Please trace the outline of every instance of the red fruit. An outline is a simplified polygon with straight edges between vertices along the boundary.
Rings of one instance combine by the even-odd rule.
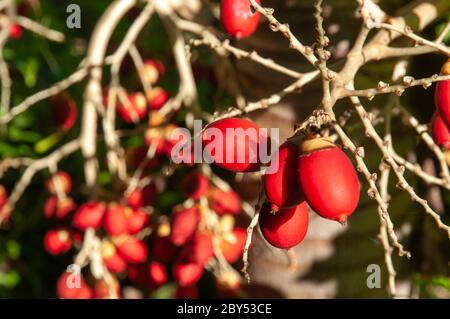
[[[272,205],[272,210],[275,211],[282,207],[291,207],[298,204],[304,199],[299,186],[296,177],[298,148],[293,144],[288,141],[281,145],[272,158],[272,161],[267,174],[265,174],[263,180],[265,193],[267,198]]]
[[[108,208],[105,213],[104,217],[103,226],[107,234],[113,236],[117,236],[128,232],[128,219],[125,212],[125,207],[121,205],[117,204],[110,204]]]
[[[45,217],[50,218],[56,217],[58,219],[62,219],[70,213],[76,209],[76,204],[72,198],[67,197],[60,199],[56,196],[50,196],[46,201],[44,207],[44,211]]]
[[[59,298],[64,299],[89,299],[93,297],[93,292],[91,288],[87,284],[84,278],[81,274],[75,274],[64,272],[59,278],[57,282],[57,294]]]
[[[150,262],[148,266],[149,286],[152,288],[160,286],[166,283],[168,279],[167,271],[166,270],[164,265],[158,262]]]
[[[70,176],[67,172],[63,171],[60,171],[46,179],[45,183],[45,187],[48,192],[52,194],[57,194],[57,190],[59,190],[65,194],[69,193],[71,189],[72,185],[71,177]]]
[[[200,213],[197,207],[196,206],[189,208],[180,210],[176,212],[173,216],[171,226],[171,231],[170,238],[172,243],[177,246],[181,246],[188,242],[192,238],[196,232],[200,221]]]
[[[177,299],[198,299],[199,297],[198,289],[196,285],[193,285],[189,286],[178,286],[176,287],[175,296],[173,296]]]
[[[147,224],[148,226],[149,218],[149,214],[147,213],[143,210],[139,210],[133,211],[129,209],[128,208],[126,212],[127,214],[127,223],[128,233],[133,234],[135,234],[142,230]]]
[[[209,190],[208,195],[209,203],[211,207],[216,213],[220,215],[229,214],[236,215],[240,213],[241,209],[241,202],[240,198],[238,194],[232,190],[224,191],[218,188],[213,188]]]
[[[307,232],[308,226],[308,209],[305,201],[298,205],[290,208],[283,208],[274,214],[271,210],[270,205],[266,204],[263,206],[260,213],[259,222],[262,234],[269,243],[274,246],[283,249],[288,249],[297,245],[303,240]]]
[[[437,145],[441,146],[446,149],[450,149],[450,133],[447,126],[444,122],[441,117],[438,113],[435,113],[433,117],[432,124],[431,123],[432,129],[432,135],[434,140]]]
[[[7,203],[8,199],[8,195],[5,188],[3,187],[5,186],[0,185],[0,207],[1,207]]]
[[[64,131],[68,131],[75,125],[77,118],[78,112],[75,101],[67,94],[61,94],[51,99],[51,104],[52,114],[56,125]]]
[[[253,13],[250,7],[250,1],[246,0],[222,0],[221,5],[221,18],[224,28],[230,35],[239,39],[247,37],[254,33],[258,26],[259,21],[260,17],[260,13],[258,12]],[[259,4],[261,0],[255,0]]]
[[[207,233],[203,233],[197,234],[195,236],[184,249],[182,253],[188,259],[193,262],[203,265],[207,264],[214,255],[213,245],[212,240],[211,234]]]
[[[160,110],[166,103],[170,98],[170,96],[167,91],[159,87],[154,87],[147,95],[148,103],[149,101],[149,106],[151,110]]]
[[[20,25],[16,24],[11,24],[10,27],[10,37],[14,39],[18,39],[22,37],[23,31],[22,27]]]
[[[125,270],[127,265],[126,261],[118,254],[115,246],[110,242],[104,242],[101,247],[101,251],[104,263],[108,270],[112,272],[117,273],[121,272]]]
[[[127,123],[137,123],[146,116],[147,112],[147,102],[145,97],[143,93],[139,92],[137,93],[133,93],[128,96],[128,102],[122,103],[117,107],[117,111],[123,120]]]
[[[127,198],[128,205],[135,210],[140,208],[154,205],[154,204],[156,197],[156,186],[154,183],[150,183],[145,186],[141,188],[141,187],[136,188]]]
[[[194,200],[198,200],[205,195],[208,189],[208,184],[209,184],[207,179],[204,175],[199,172],[194,171],[185,176],[183,182],[183,192],[185,196],[193,199]]]
[[[66,230],[62,229],[58,229],[56,230],[51,230],[46,233],[44,237],[44,246],[48,253],[53,255],[57,255],[62,254],[66,252],[70,249],[72,245],[72,241],[70,237],[70,233]]]
[[[298,181],[308,203],[315,212],[325,218],[335,220],[342,223],[346,221],[347,217],[352,214],[358,205],[359,197],[359,181],[355,170],[350,160],[341,149],[325,139],[306,140],[301,146],[303,151],[297,162],[298,168],[297,173]]]
[[[2,221],[7,220],[10,216],[11,214],[11,210],[8,204],[8,195],[5,188],[1,185],[0,186],[0,221]]]
[[[220,249],[225,259],[230,263],[234,263],[242,256],[244,247],[245,247],[245,243],[247,236],[246,229],[238,227],[231,232],[226,234],[221,240],[220,245]]]
[[[157,127],[149,127],[145,132],[145,137],[144,135],[146,146],[155,148],[155,153],[156,155],[160,155],[164,153],[165,149],[165,139],[164,132],[161,128]]]
[[[177,250],[176,246],[173,245],[169,237],[170,236],[162,237],[156,236],[151,243],[151,248],[152,256],[154,259],[163,263],[167,263],[171,261],[175,255],[175,254]]]
[[[173,266],[173,275],[175,280],[179,285],[184,286],[190,286],[198,282],[202,276],[204,272],[203,266],[193,262],[183,259],[177,260]]]
[[[91,201],[80,206],[74,215],[73,220],[73,225],[81,230],[86,230],[84,229],[91,228],[98,229],[102,224],[103,217],[105,212],[106,206],[103,202]]]
[[[147,81],[151,84],[153,85],[154,84],[164,75],[165,71],[164,65],[159,61],[157,60],[149,60],[151,59],[144,61],[144,66],[142,72],[142,74],[146,80]]]
[[[130,236],[128,236],[119,239],[116,245],[117,250],[120,256],[130,263],[139,263],[144,262],[147,258],[147,248],[144,243],[144,242],[134,237]]]
[[[212,123],[207,126],[202,133],[202,142],[204,146],[204,153],[208,155],[215,163],[219,167],[236,172],[250,172],[259,170],[261,165],[259,154],[260,150],[264,145],[269,151],[269,141],[267,131],[262,129],[256,124],[248,120],[236,118],[226,118]]]
[[[444,80],[446,81],[441,81],[436,84],[435,93],[435,104],[438,111],[443,120],[447,126],[450,126],[450,80]],[[441,75],[450,75],[450,59],[441,67]]]

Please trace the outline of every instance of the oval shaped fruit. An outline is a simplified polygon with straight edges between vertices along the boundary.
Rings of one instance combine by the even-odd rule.
[[[198,200],[205,195],[208,189],[209,184],[208,180],[201,172],[193,171],[185,176],[183,180],[182,186],[183,192],[185,196],[194,200]]]
[[[151,288],[155,288],[160,286],[166,283],[168,279],[168,277],[166,269],[164,265],[158,262],[149,262],[148,269],[149,285]]]
[[[178,259],[173,266],[173,275],[175,280],[179,285],[184,286],[190,286],[194,284],[199,281],[202,276],[204,272],[203,266],[191,261],[182,259]]]
[[[70,213],[76,209],[76,204],[71,197],[67,197],[60,199],[56,196],[50,196],[46,201],[44,205],[44,213],[46,218],[53,218],[62,219],[66,217]]]
[[[133,93],[128,96],[128,101],[117,106],[117,112],[126,123],[137,123],[147,115],[147,101],[143,93],[139,92],[137,93]]]
[[[450,126],[450,80],[444,80],[446,81],[441,81],[436,84],[435,91],[435,104],[438,111],[444,122],[448,126]],[[441,67],[441,75],[450,75],[450,59]]]
[[[241,200],[238,194],[232,190],[225,191],[214,187],[209,190],[207,194],[210,206],[218,215],[223,215],[227,214],[236,215],[240,213],[241,209]]]
[[[433,139],[437,145],[441,146],[446,149],[450,149],[450,133],[447,126],[444,122],[441,117],[438,113],[435,113],[431,125]]]
[[[170,98],[170,96],[168,92],[162,88],[158,87],[154,87],[147,95],[149,106],[151,110],[160,110],[166,103]]]
[[[72,241],[70,237],[70,233],[64,229],[56,229],[54,230],[50,230],[45,234],[44,239],[44,246],[47,251],[48,252],[53,255],[57,255],[62,254],[66,252],[70,249],[72,245]]]
[[[293,247],[300,243],[304,238],[307,232],[308,226],[308,209],[305,201],[294,207],[280,209],[277,213],[273,213],[270,204],[264,204],[260,212],[259,223],[261,231],[266,240],[272,245],[278,248],[284,249],[288,249]]]
[[[127,261],[131,263],[139,263],[144,262],[147,258],[147,248],[143,241],[131,236],[126,236],[124,240],[121,238],[117,240],[116,246],[118,254]]]
[[[149,214],[143,210],[141,209],[134,211],[130,210],[132,209],[127,208],[126,210],[127,218],[127,223],[128,233],[133,234],[135,234],[142,230],[142,229],[148,225],[149,221]]]
[[[58,190],[65,194],[69,193],[72,187],[72,181],[70,176],[67,172],[63,171],[58,171],[58,172],[51,176],[46,179],[45,183],[45,187],[48,192],[52,194],[56,194]]]
[[[172,218],[171,227],[171,231],[170,238],[173,244],[177,246],[181,246],[188,242],[192,238],[196,232],[200,221],[200,213],[197,207],[193,205],[193,207],[177,211]]]
[[[201,265],[206,265],[214,255],[213,245],[212,240],[211,234],[204,232],[206,233],[200,233],[195,235],[195,236],[188,244],[183,250],[181,254],[187,257],[188,259]]]
[[[208,156],[207,161],[211,161],[221,168],[236,172],[250,172],[259,170],[261,163],[259,154],[262,147],[266,145],[266,150],[269,150],[269,139],[266,131],[261,128],[255,123],[248,120],[237,118],[226,118],[214,122],[208,125],[202,132],[202,141],[204,148],[204,155]]]
[[[220,249],[224,257],[230,264],[234,263],[242,256],[247,236],[246,229],[237,227],[231,232],[227,232],[221,239],[220,244]]]
[[[106,206],[103,202],[91,201],[80,206],[74,215],[73,220],[73,225],[81,230],[86,230],[87,228],[91,228],[98,229],[102,224],[103,217],[105,212]]]
[[[358,178],[354,167],[349,159],[341,149],[332,143],[324,139],[306,140],[301,147],[306,151],[298,158],[297,165],[297,175],[299,184],[308,203],[315,212],[325,218],[338,221],[342,223],[346,221],[347,217],[354,212],[358,204],[360,190]]]
[[[51,108],[53,117],[56,125],[64,131],[68,131],[75,125],[77,118],[78,112],[75,101],[67,94],[61,94],[51,99]]]
[[[22,27],[18,24],[12,23],[10,26],[9,36],[13,39],[18,39],[22,37],[23,31]]]
[[[246,0],[222,0],[221,5],[221,19],[225,30],[232,36],[239,39],[247,37],[254,33],[258,26],[260,18],[260,12],[252,12],[252,9],[250,7],[250,1]],[[261,0],[255,0],[259,4]]]
[[[132,192],[127,197],[127,202],[130,207],[136,210],[140,208],[154,205],[156,197],[156,186],[154,183],[150,183],[143,187],[138,187]]]
[[[128,233],[128,219],[125,212],[125,207],[121,205],[113,203],[109,205],[109,206],[105,213],[104,217],[103,226],[107,234],[113,236],[117,236],[123,234]]]
[[[297,167],[298,147],[288,141],[279,147],[277,151],[273,156],[269,167],[263,178],[264,189],[267,198],[272,205],[272,210],[276,212],[280,208],[291,207],[300,203],[304,199],[299,185],[298,184],[296,174]]]
[[[64,272],[58,279],[57,284],[57,294],[59,298],[66,299],[89,299],[93,297],[93,292],[86,282],[84,278],[81,274],[76,275],[68,272]]]
[[[153,85],[163,76],[165,72],[165,68],[161,61],[149,59],[145,61],[144,62],[144,63],[142,71],[142,75],[145,79],[148,82],[152,85]]]
[[[117,250],[115,246],[110,242],[103,242],[101,248],[101,252],[104,263],[108,270],[112,272],[117,273],[124,271],[126,269],[127,265],[126,261],[117,253]]]

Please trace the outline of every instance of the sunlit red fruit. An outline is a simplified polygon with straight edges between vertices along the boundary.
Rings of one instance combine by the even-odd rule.
[[[0,220],[5,220],[9,218],[11,213],[11,211],[8,204],[8,195],[6,190],[1,184],[0,186]]]
[[[154,204],[156,197],[156,186],[154,183],[150,183],[142,187],[138,187],[130,193],[127,197],[127,202],[130,207],[134,209],[138,209],[144,207],[151,206]]]
[[[121,118],[127,123],[136,123],[143,119],[147,114],[147,101],[144,94],[140,92],[136,92],[138,93],[133,93],[128,95],[128,101],[124,102],[117,106],[117,111]]]
[[[105,203],[101,202],[93,201],[89,201],[89,202],[82,204],[75,213],[73,219],[73,225],[81,230],[86,230],[87,228],[91,228],[98,229],[102,224],[103,218],[106,208]]]
[[[232,36],[239,39],[247,37],[253,34],[257,28],[259,23],[260,17],[260,12],[252,12],[252,9],[250,7],[250,1],[246,0],[221,0],[221,17],[222,23],[226,32]],[[259,4],[261,0],[255,0]]]
[[[23,33],[23,30],[21,26],[17,24],[11,24],[10,27],[10,34],[9,32],[10,37],[14,39],[18,39],[22,37]]]
[[[166,283],[168,281],[168,277],[167,272],[165,267],[162,263],[151,261],[148,265],[148,270],[147,268],[149,279],[149,286],[153,288],[153,287],[157,287],[162,285]]]
[[[450,126],[450,80],[444,80],[446,81],[441,81],[436,84],[435,93],[435,104],[438,111],[444,122],[447,126]],[[450,59],[441,67],[441,75],[450,75]]]
[[[69,193],[72,187],[72,181],[70,176],[67,172],[63,171],[59,171],[45,180],[45,187],[48,192],[52,194],[57,194],[59,190],[60,191],[65,194]]]
[[[125,214],[126,212],[127,218],[127,229],[129,234],[135,234],[139,232],[146,227],[149,223],[149,214],[143,210],[141,209],[136,210],[132,210],[127,208]]]
[[[70,237],[70,233],[64,229],[56,229],[54,230],[50,230],[45,234],[44,239],[44,246],[48,253],[53,255],[57,255],[62,254],[68,251],[72,246],[72,241]]]
[[[210,233],[205,232],[196,234],[192,240],[184,248],[182,254],[184,256],[191,261],[192,261],[201,265],[205,265],[213,258],[214,254],[212,236]]]
[[[44,211],[45,217],[49,218],[53,218],[62,219],[75,210],[77,206],[73,199],[70,197],[59,198],[56,196],[50,196],[46,201],[44,205]]]
[[[306,235],[308,227],[308,209],[305,201],[294,207],[280,209],[278,212],[274,213],[271,208],[271,206],[267,204],[263,206],[260,212],[259,223],[261,231],[266,240],[272,245],[278,248],[287,249],[294,247],[302,241]]]
[[[360,188],[358,178],[354,167],[349,159],[343,151],[337,146],[325,139],[316,138],[318,139],[304,141],[301,146],[302,152],[297,161],[297,175],[298,181],[308,203],[314,211],[323,217],[343,223],[347,220],[347,217],[353,213],[358,205]]]
[[[119,204],[113,203],[109,205],[104,215],[103,227],[108,235],[117,236],[123,234],[128,233],[128,219],[125,210],[127,209]]]
[[[450,134],[449,130],[447,126],[444,122],[441,117],[437,112],[433,117],[432,124],[431,122],[432,135],[434,140],[436,144],[442,147],[447,150],[448,149],[450,149]]]
[[[168,92],[162,88],[158,87],[153,87],[149,93],[148,91],[147,97],[150,109],[153,110],[160,110],[166,103],[170,98],[170,96]]]
[[[177,246],[181,246],[188,242],[191,238],[192,239],[197,230],[200,220],[200,213],[198,207],[194,206],[190,208],[184,208],[179,210],[175,212],[172,218],[170,239],[173,244]]]
[[[143,241],[132,236],[125,235],[120,238],[115,239],[115,245],[117,249],[118,253],[122,258],[131,263],[140,263],[144,262],[147,258],[147,247]]]
[[[65,272],[58,278],[57,285],[57,294],[59,298],[64,299],[89,299],[93,297],[93,292],[86,282],[84,278],[81,274],[69,273]]]
[[[142,75],[145,79],[148,82],[153,85],[164,75],[165,71],[164,65],[159,61],[157,60],[147,59],[149,60],[144,61],[144,67],[143,65]]]
[[[185,196],[194,200],[198,200],[205,195],[208,189],[209,184],[208,180],[201,172],[193,171],[184,177],[183,184],[182,183],[183,192]]]
[[[184,286],[189,286],[193,285],[199,281],[202,276],[204,272],[203,266],[197,263],[191,261],[187,259],[181,258],[176,261],[173,266],[173,276],[175,280],[179,285]]]
[[[236,172],[250,172],[259,170],[261,165],[260,150],[264,147],[268,150],[270,149],[269,138],[267,134],[267,130],[264,130],[255,123],[246,119],[236,118],[226,118],[214,122],[208,125],[202,132],[202,141],[204,148],[204,153],[212,159],[216,165],[224,169]]]
[[[291,207],[298,204],[303,200],[303,196],[297,181],[296,173],[297,167],[298,147],[289,141],[281,145],[277,151],[272,157],[268,173],[264,175],[263,180],[264,188],[266,196],[272,205],[272,210],[277,212],[279,208],[287,207]]]
[[[117,273],[121,272],[125,270],[127,266],[127,262],[117,253],[117,250],[113,243],[109,242],[103,242],[101,248],[101,252],[104,264],[108,269],[108,270],[112,272]]]
[[[61,94],[51,98],[50,102],[52,113],[56,125],[64,131],[69,131],[75,124],[77,119],[78,113],[77,107],[75,101],[67,94]]]
[[[220,249],[222,254],[226,260],[226,261],[230,263],[234,263],[238,261],[238,259],[242,256],[245,243],[247,236],[246,229],[238,227],[236,227],[233,231],[225,234],[220,240]]]
[[[209,189],[207,196],[209,201],[210,206],[216,213],[220,215],[229,214],[236,215],[240,213],[241,209],[241,201],[239,195],[231,189],[226,191],[215,187]]]

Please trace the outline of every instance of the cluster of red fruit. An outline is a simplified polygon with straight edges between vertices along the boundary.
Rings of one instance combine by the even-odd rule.
[[[253,34],[256,30],[258,26],[260,18],[260,12],[252,12],[249,0],[221,0],[221,18],[225,31],[235,38],[240,39],[245,38]],[[255,0],[259,4],[261,0]]]
[[[450,154],[449,149],[450,151],[450,80],[446,80],[437,83],[435,90],[435,101],[436,111],[433,117],[432,124],[432,135],[434,140],[436,144],[440,146],[445,150],[445,154],[446,154],[448,158]],[[441,67],[441,75],[450,75],[450,59]]]

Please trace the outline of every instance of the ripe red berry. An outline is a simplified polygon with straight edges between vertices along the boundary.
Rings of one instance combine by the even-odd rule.
[[[63,171],[59,171],[45,180],[45,187],[48,192],[52,194],[56,194],[59,189],[62,193],[66,194],[70,192],[72,187],[72,181],[70,176],[67,172]]]
[[[121,103],[117,108],[117,112],[126,123],[137,123],[146,116],[147,112],[147,101],[143,93],[139,92],[128,95],[128,99],[125,103]]]
[[[200,221],[200,213],[197,207],[195,206],[190,208],[182,209],[176,212],[175,213],[172,218],[170,239],[173,244],[177,246],[181,246],[188,242],[192,238],[196,232]]]
[[[56,125],[64,131],[68,131],[75,125],[77,118],[78,112],[75,101],[67,94],[61,94],[51,99],[51,108],[53,117]]]
[[[147,81],[151,84],[153,85],[164,75],[165,71],[164,65],[159,61],[157,60],[153,60],[149,59],[144,62],[144,66],[142,72],[142,74],[146,80]]]
[[[121,272],[125,270],[127,266],[127,262],[117,253],[117,250],[115,246],[110,242],[103,242],[101,248],[101,252],[104,263],[108,270],[112,272],[117,273]]]
[[[87,228],[91,228],[98,229],[102,224],[103,217],[105,212],[106,206],[103,202],[91,201],[80,206],[74,215],[73,220],[73,225],[81,230],[86,230]]]
[[[270,204],[265,204],[262,208],[260,213],[259,222],[262,234],[269,243],[277,248],[286,249],[292,248],[301,242],[304,238],[307,232],[308,226],[308,209],[305,201],[294,207],[280,209],[277,213],[272,213]]]
[[[107,234],[113,236],[117,236],[123,234],[128,233],[128,222],[127,217],[125,211],[125,207],[119,204],[112,203],[114,204],[110,204],[105,213],[104,217],[103,226]]]
[[[220,242],[220,249],[225,259],[230,263],[234,263],[242,256],[245,243],[247,236],[246,229],[238,227],[231,232],[227,233],[223,237]]]
[[[50,196],[46,201],[44,205],[44,212],[46,218],[52,218],[63,219],[70,213],[76,209],[76,204],[72,198],[67,197],[60,199],[56,196]]]
[[[450,126],[450,80],[444,80],[446,81],[441,81],[436,84],[435,93],[435,104],[438,111],[443,120],[447,126]],[[441,75],[450,75],[450,59],[441,67]]]
[[[196,285],[193,285],[189,286],[177,286],[175,292],[175,296],[173,296],[177,299],[198,299],[199,297],[198,289]]]
[[[342,223],[346,221],[347,217],[354,212],[358,204],[360,191],[358,178],[355,170],[350,160],[340,148],[325,139],[316,139],[304,141],[302,145],[302,154],[298,159],[298,166],[297,175],[299,184],[304,193],[306,200],[313,210],[324,218],[335,220]]]
[[[74,274],[65,272],[58,278],[57,285],[57,294],[59,298],[64,299],[89,299],[93,297],[93,292],[86,282],[84,278],[81,274]]]
[[[250,1],[246,0],[222,0],[221,5],[221,19],[226,32],[230,34],[230,35],[239,39],[247,37],[254,33],[258,26],[260,17],[260,12],[252,12],[252,9],[250,7]],[[255,0],[259,4],[261,0]]]
[[[207,195],[209,200],[210,207],[219,215],[229,214],[236,215],[240,213],[241,209],[241,201],[239,195],[231,189],[227,191],[222,190],[214,187],[209,190]]]
[[[18,39],[22,37],[23,31],[22,27],[20,25],[16,24],[11,24],[10,27],[10,37],[14,39]]]
[[[441,117],[438,113],[435,113],[433,117],[432,123],[431,125],[432,131],[432,135],[434,140],[437,145],[441,146],[445,149],[450,149],[450,133],[447,126],[444,122]]]
[[[154,205],[154,204],[156,197],[156,186],[154,183],[150,183],[143,187],[137,187],[129,196],[128,194],[127,201],[128,205],[135,210],[140,208]]]
[[[133,234],[135,234],[142,230],[142,229],[148,225],[149,221],[149,214],[143,210],[141,209],[134,211],[128,208],[126,210],[127,219],[127,223],[128,233]]]
[[[147,95],[148,103],[149,101],[149,106],[151,110],[160,110],[166,103],[170,98],[170,96],[167,91],[159,87],[154,87]]]
[[[177,247],[173,245],[173,244],[168,236],[163,237],[157,236],[152,240],[151,245],[151,247],[152,257],[157,261],[164,263],[168,263],[173,260],[174,257],[177,250]]]
[[[281,145],[272,158],[272,161],[270,166],[273,171],[271,171],[264,175],[264,188],[266,196],[272,205],[272,210],[277,212],[279,208],[295,206],[303,200],[303,195],[298,184],[296,176],[298,151],[298,147],[288,141]]]
[[[207,179],[204,175],[196,171],[194,171],[185,176],[182,184],[183,192],[185,196],[194,200],[198,200],[205,195],[208,189],[209,184]]]
[[[206,232],[200,233],[195,235],[194,237],[183,250],[181,254],[186,256],[190,261],[203,265],[207,264],[212,257],[213,259],[214,253],[212,239],[211,234]]]
[[[0,185],[0,207],[1,207],[7,203],[8,199],[8,195],[6,189],[5,190],[4,186]]]
[[[176,282],[181,286],[190,286],[194,284],[199,281],[202,276],[204,272],[203,266],[185,259],[180,258],[173,264],[173,275]]]
[[[48,252],[53,255],[57,255],[62,254],[66,252],[70,249],[72,245],[72,241],[70,237],[70,233],[64,229],[56,229],[54,230],[50,230],[45,234],[44,239],[44,246],[47,251]]]
[[[147,248],[144,242],[134,237],[125,235],[125,237],[116,239],[116,247],[119,255],[127,261],[131,263],[139,263],[144,262],[147,258]]]
[[[148,266],[149,286],[152,288],[158,287],[164,284],[168,281],[168,277],[166,269],[164,265],[158,262],[153,262],[148,263]]]
[[[248,172],[257,171],[261,165],[259,153],[262,147],[266,145],[266,150],[269,150],[268,137],[267,132],[251,121],[238,118],[226,118],[212,123],[207,126],[202,133],[202,142],[204,146],[204,153],[208,155],[214,161],[216,165],[224,169],[236,172]]]

